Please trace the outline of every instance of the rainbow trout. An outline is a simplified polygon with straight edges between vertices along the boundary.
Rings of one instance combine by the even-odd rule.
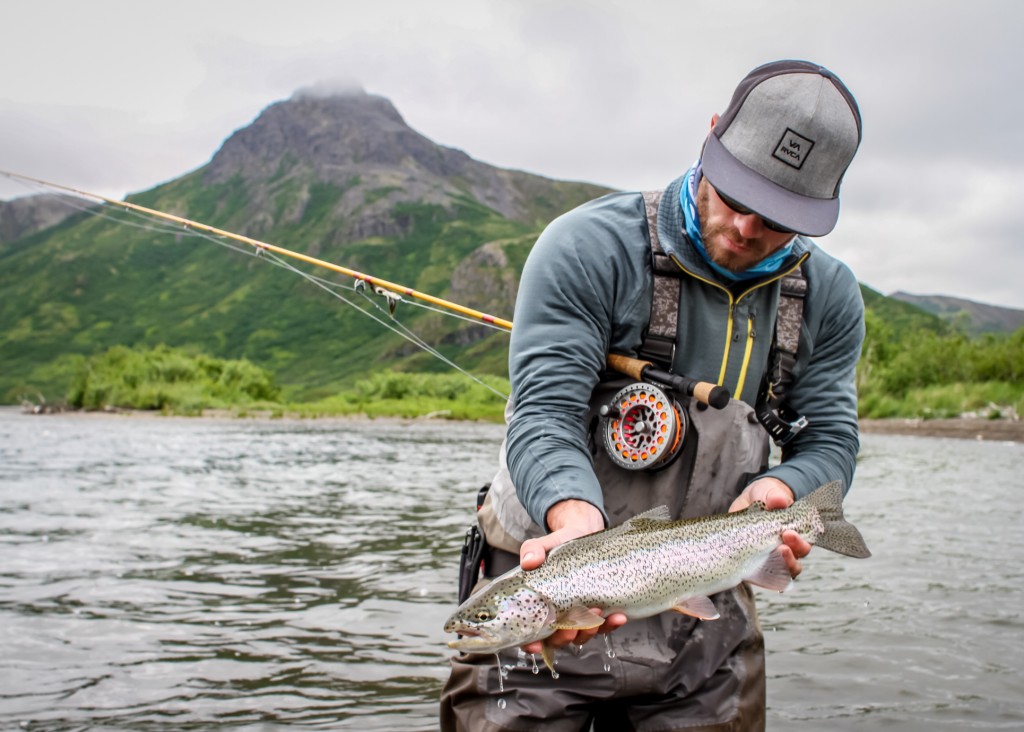
[[[633,620],[672,610],[708,621],[720,617],[709,596],[732,588],[744,581],[782,593],[791,583],[791,576],[779,550],[783,531],[794,530],[810,543],[854,558],[871,556],[859,531],[842,516],[842,484],[837,481],[824,485],[786,509],[768,511],[758,502],[743,511],[680,521],[669,520],[667,507],[662,506],[637,516],[619,526],[567,542],[551,551],[541,566],[528,572],[516,567],[472,595],[450,616],[443,630],[461,635],[448,646],[469,653],[490,653],[544,639],[559,629],[584,629],[599,626],[608,615],[620,611]],[[553,670],[553,650],[544,643],[543,657],[547,666]],[[600,608],[600,617],[589,608]]]

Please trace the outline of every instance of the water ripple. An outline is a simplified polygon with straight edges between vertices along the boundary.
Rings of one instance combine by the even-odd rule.
[[[284,730],[289,729],[436,730],[437,697],[448,670],[443,623],[454,604],[456,563],[476,489],[492,475],[502,431],[499,426],[412,422],[230,421],[72,415],[31,417],[0,408],[0,728],[35,730]],[[769,728],[804,730],[885,729],[914,730],[1020,729],[1024,723],[1018,680],[1024,672],[1024,536],[1014,487],[1024,460],[1021,445],[866,436],[847,510],[863,531],[875,557],[862,563],[817,550],[805,561],[805,573],[788,594],[758,592],[768,651]]]

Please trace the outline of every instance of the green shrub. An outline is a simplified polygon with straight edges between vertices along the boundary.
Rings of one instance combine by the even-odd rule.
[[[1022,415],[1024,406],[1024,329],[1002,336],[989,334],[973,339],[961,333],[940,333],[932,331],[912,331],[902,337],[895,337],[891,329],[869,313],[866,337],[857,377],[861,416],[877,418],[894,417],[954,417],[966,413]]]
[[[125,408],[155,410],[177,413],[196,413],[205,408],[216,408],[264,400],[273,402],[279,394],[272,375],[246,360],[225,360],[162,346],[146,350],[115,346],[102,353],[75,364],[76,370],[66,399],[71,406],[84,409]]]

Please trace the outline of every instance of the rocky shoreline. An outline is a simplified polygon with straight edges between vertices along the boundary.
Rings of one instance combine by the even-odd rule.
[[[863,434],[893,434],[925,437],[1024,442],[1024,419],[992,419],[965,416],[960,418],[937,419],[912,419],[906,418],[860,419],[860,429]],[[241,414],[225,409],[204,409],[201,418],[242,419],[332,419],[346,421],[366,421],[372,419],[363,415],[324,415],[317,417],[303,417],[297,414],[275,414],[268,410],[251,410]],[[123,416],[164,416],[155,411],[114,409],[90,412],[60,408],[30,409],[23,407],[21,411],[27,414],[72,414],[98,416],[118,415]],[[403,421],[444,418],[445,415],[436,413],[415,418],[390,418]],[[374,420],[385,420],[389,418],[378,417]]]
[[[871,434],[892,434],[982,440],[1024,442],[1024,421],[1007,419],[989,419],[974,417],[962,417],[949,419],[861,419],[860,426],[862,433]]]

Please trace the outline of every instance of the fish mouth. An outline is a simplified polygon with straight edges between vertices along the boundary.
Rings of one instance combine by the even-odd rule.
[[[459,638],[448,642],[448,647],[455,650],[462,650],[474,652],[485,652],[495,650],[499,650],[504,647],[500,640],[483,631],[468,628],[456,630],[460,636]]]

